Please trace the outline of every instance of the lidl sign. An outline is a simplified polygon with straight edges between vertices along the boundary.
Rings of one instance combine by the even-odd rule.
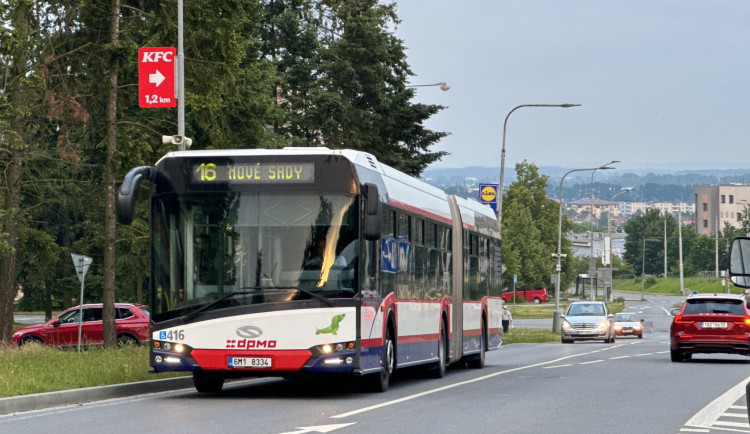
[[[495,212],[497,212],[498,192],[499,184],[479,184],[479,202],[481,203],[490,205]]]

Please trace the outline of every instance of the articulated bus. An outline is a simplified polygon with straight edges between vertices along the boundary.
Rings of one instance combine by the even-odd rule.
[[[480,368],[484,366],[485,352],[501,346],[501,255],[497,219],[489,206],[454,196],[378,162],[372,155],[360,151],[319,148],[287,148],[280,150],[177,151],[167,154],[154,165],[132,168],[118,190],[117,210],[119,222],[129,224],[133,219],[136,194],[141,180],[150,180],[151,273],[150,302],[152,316],[151,371],[191,371],[198,392],[219,392],[226,379],[249,376],[316,376],[330,374],[358,376],[371,391],[386,391],[395,369],[420,365],[439,379],[451,363]]]

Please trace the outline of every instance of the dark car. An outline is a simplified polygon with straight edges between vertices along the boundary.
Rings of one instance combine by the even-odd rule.
[[[682,308],[673,310],[674,317],[670,330],[671,352],[671,361],[676,362],[690,360],[694,353],[722,353],[750,355],[750,313],[747,309],[744,296],[731,294],[693,294],[688,297]]]
[[[636,336],[639,338],[643,338],[643,321],[637,313],[620,312],[614,315],[614,328],[616,336]]]
[[[12,340],[13,345],[22,345],[32,342],[61,347],[77,345],[80,308],[76,306],[70,308],[43,324],[28,326],[13,331]],[[149,330],[150,322],[150,314],[145,305],[115,303],[115,323],[118,342],[122,344],[136,344],[150,340]],[[103,323],[102,319],[103,309],[103,304],[88,304],[83,306],[83,320],[81,324],[81,341],[82,345],[103,344]]]

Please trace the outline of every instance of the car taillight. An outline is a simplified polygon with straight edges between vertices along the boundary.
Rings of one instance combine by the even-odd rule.
[[[739,321],[733,321],[733,323],[739,325],[743,325],[750,326],[750,317],[749,317]]]
[[[677,314],[679,315],[675,316],[674,321],[677,324],[691,324],[695,322],[691,320],[685,320],[682,315]]]

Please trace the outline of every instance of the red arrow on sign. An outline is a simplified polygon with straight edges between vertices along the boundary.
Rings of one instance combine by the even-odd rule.
[[[176,106],[175,87],[175,69],[176,49],[172,47],[141,47],[139,51],[139,107],[144,108],[167,108]]]

